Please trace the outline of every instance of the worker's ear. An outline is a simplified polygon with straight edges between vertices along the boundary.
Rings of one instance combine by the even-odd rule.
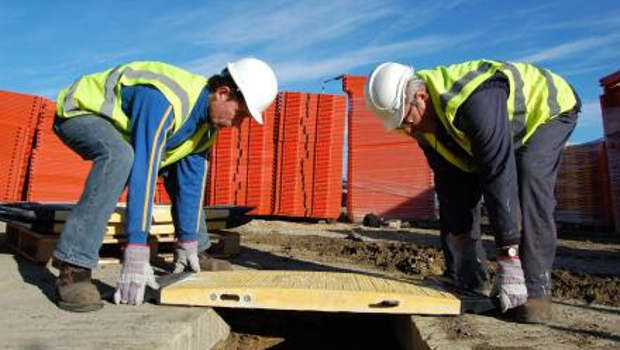
[[[414,100],[416,100],[420,99],[426,102],[429,98],[430,97],[426,89],[419,89],[415,92],[414,96]]]
[[[216,89],[213,94],[216,101],[225,101],[231,98],[231,94],[232,92],[229,86],[224,85],[217,88]]]

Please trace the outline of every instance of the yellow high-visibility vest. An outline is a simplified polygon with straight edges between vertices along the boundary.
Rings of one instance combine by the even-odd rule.
[[[451,137],[471,156],[470,140],[462,131],[455,127],[454,122],[458,109],[482,83],[499,71],[507,77],[510,89],[507,104],[508,116],[514,144],[517,148],[528,141],[538,127],[547,121],[575,107],[577,99],[570,85],[561,77],[550,71],[530,64],[494,61],[490,60],[476,60],[448,66],[441,66],[433,69],[417,71],[417,76],[425,82],[428,91],[438,118]],[[421,133],[415,136],[431,146],[447,160],[464,171],[471,172],[476,171],[476,166],[471,158],[467,159],[457,156],[438,141],[432,133]]]
[[[123,86],[150,85],[158,89],[169,102],[174,113],[174,121],[172,127],[172,136],[176,133],[186,121],[195,105],[201,92],[207,84],[207,79],[202,76],[190,73],[180,68],[165,63],[152,61],[138,61],[120,65],[102,72],[82,76],[60,92],[57,98],[57,116],[61,118],[68,118],[90,114],[95,114],[109,119],[126,139],[130,136],[131,130],[130,118],[122,111],[121,89]],[[196,130],[193,135],[178,146],[165,152],[162,162],[161,167],[174,163],[189,154],[203,151],[211,147],[217,134],[216,129],[205,123]]]

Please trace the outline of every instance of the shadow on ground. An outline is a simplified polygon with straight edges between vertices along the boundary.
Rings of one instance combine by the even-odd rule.
[[[247,310],[216,308],[216,312],[231,326],[231,330],[238,334],[229,338],[227,344],[222,344],[220,349],[269,349],[273,350],[292,349],[394,349],[403,348],[403,340],[402,327],[403,323],[411,323],[410,318],[403,315],[357,314],[310,312],[263,310]]]

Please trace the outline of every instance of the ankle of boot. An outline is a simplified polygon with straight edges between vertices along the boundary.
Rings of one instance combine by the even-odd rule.
[[[92,274],[91,269],[86,268],[61,261],[59,264],[59,284],[70,284],[82,282],[91,282]]]

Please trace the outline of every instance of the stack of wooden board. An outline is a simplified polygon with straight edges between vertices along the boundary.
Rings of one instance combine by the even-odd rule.
[[[154,205],[152,212],[152,221],[150,229],[150,238],[154,239],[158,242],[171,242],[175,239],[174,234],[175,232],[170,206],[164,205]],[[123,243],[126,241],[125,222],[125,207],[119,206],[109,219],[104,236],[103,243]],[[65,222],[69,214],[70,210],[56,210],[54,213],[51,231],[56,234],[62,233]]]
[[[25,257],[33,261],[45,263],[49,260],[73,205],[67,204],[15,203],[0,205],[0,219],[7,222],[7,244]],[[215,255],[224,257],[239,254],[240,240],[238,234],[229,232],[211,233],[232,225],[246,222],[250,219],[242,215],[252,208],[243,207],[217,206],[205,208],[205,216],[207,220],[207,225],[213,245],[212,249]],[[154,205],[152,213],[152,221],[149,238],[149,242],[154,252],[158,252],[161,243],[170,243],[175,242],[175,231],[170,205]],[[109,219],[104,236],[103,245],[118,245],[126,242],[124,223],[125,217],[125,209],[124,205],[119,205]]]

